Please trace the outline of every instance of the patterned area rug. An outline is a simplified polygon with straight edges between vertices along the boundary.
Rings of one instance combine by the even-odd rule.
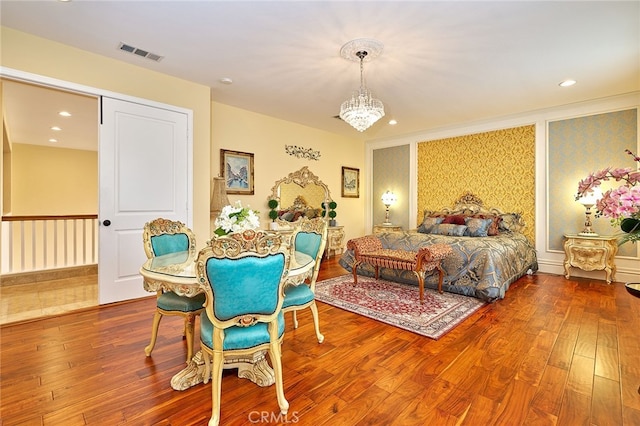
[[[435,290],[425,289],[424,304],[419,304],[419,287],[367,277],[358,276],[358,284],[354,287],[352,275],[345,275],[316,283],[316,299],[331,305],[437,340],[486,304],[478,299],[446,292],[440,294]]]

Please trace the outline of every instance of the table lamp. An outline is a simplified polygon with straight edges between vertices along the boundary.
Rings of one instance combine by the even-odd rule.
[[[591,208],[595,205],[597,201],[601,196],[601,192],[599,188],[595,188],[591,193],[587,193],[578,200],[586,209],[585,217],[585,221],[584,228],[578,235],[583,236],[598,236],[598,234],[591,228],[592,224],[591,219]]]
[[[210,214],[212,218],[217,218],[221,212],[223,207],[230,204],[229,200],[227,196],[225,186],[224,177],[213,177],[213,188],[210,206]]]
[[[385,220],[382,225],[392,225],[392,224],[389,220],[389,207],[397,201],[397,197],[392,192],[387,190],[382,196],[382,201],[386,208],[386,213]]]

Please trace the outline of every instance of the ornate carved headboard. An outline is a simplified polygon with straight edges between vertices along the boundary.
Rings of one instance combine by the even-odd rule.
[[[444,207],[440,210],[436,211],[428,210],[424,210],[424,217],[440,214],[452,215],[457,214],[468,215],[479,214],[499,216],[502,220],[499,226],[501,230],[507,230],[515,232],[522,232],[526,225],[522,217],[521,213],[505,212],[500,209],[495,207],[489,208],[485,208],[482,200],[474,194],[468,192],[463,195],[454,203],[453,207]]]

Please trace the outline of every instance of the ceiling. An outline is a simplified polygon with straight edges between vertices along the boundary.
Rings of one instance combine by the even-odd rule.
[[[373,139],[388,138],[640,90],[640,1],[578,1],[470,1],[104,1],[1,1],[0,20],[2,25],[125,62],[209,86],[214,101],[350,137]],[[359,65],[340,56],[341,45],[356,38],[372,38],[385,45],[380,56],[363,67],[368,88],[385,104],[386,117],[361,134],[337,118],[340,105],[359,85]],[[122,42],[164,57],[157,62],[118,49]],[[557,83],[568,78],[577,80],[576,86],[561,88]],[[231,78],[234,84],[221,83],[222,78]],[[394,126],[387,124],[391,117],[399,122]]]

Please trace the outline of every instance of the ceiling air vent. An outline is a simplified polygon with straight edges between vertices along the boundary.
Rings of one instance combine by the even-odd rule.
[[[126,52],[134,54],[138,56],[142,57],[158,62],[163,59],[163,56],[140,49],[130,45],[123,43],[119,43],[119,49]]]

